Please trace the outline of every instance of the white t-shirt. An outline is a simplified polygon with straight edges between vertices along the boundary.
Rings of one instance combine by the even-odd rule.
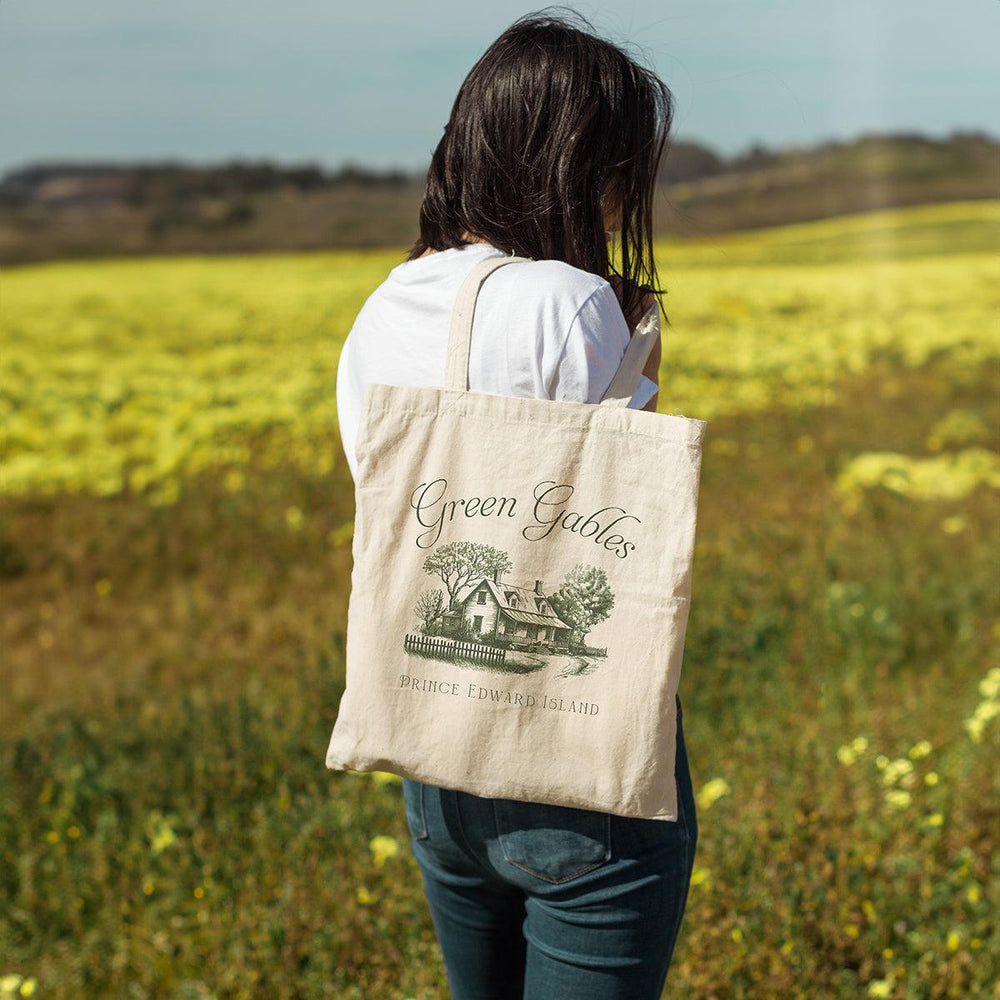
[[[469,366],[469,389],[498,394],[590,403],[599,403],[623,357],[631,335],[613,289],[605,279],[561,261],[543,260],[509,264],[490,274],[480,288],[473,319]],[[338,363],[336,388],[339,429],[352,477],[357,478],[355,444],[366,383],[412,386],[443,386],[449,328],[459,286],[476,262],[505,253],[489,244],[474,243],[399,263],[365,301],[344,343]],[[642,374],[629,406],[641,409],[658,389],[656,383]]]

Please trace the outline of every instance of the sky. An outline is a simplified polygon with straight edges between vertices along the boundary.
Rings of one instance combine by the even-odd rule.
[[[381,169],[425,170],[459,86],[479,56],[515,18],[546,5],[468,0],[345,2],[341,0],[172,0],[169,4],[140,0],[0,0],[0,172],[41,160],[177,160],[196,163],[265,158],[283,164],[315,163],[331,170],[350,163]],[[866,131],[906,130],[941,138],[953,129],[976,129],[1000,136],[1000,61],[995,58],[1000,15],[998,0],[835,0],[622,0],[610,4],[565,4],[588,19],[596,33],[622,46],[666,81],[675,100],[674,139],[702,142],[729,157],[757,142],[776,147],[852,138]]]

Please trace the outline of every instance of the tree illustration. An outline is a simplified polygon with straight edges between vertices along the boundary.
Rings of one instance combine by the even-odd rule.
[[[424,590],[416,601],[414,610],[418,618],[422,623],[422,630],[424,634],[431,634],[434,623],[440,618],[444,611],[443,602],[443,593],[440,589]]]
[[[597,624],[607,619],[614,604],[614,595],[610,587],[605,571],[601,567],[577,564],[565,577],[557,591],[549,596],[550,603],[560,618],[578,630],[584,642],[588,632]]]
[[[512,570],[512,564],[506,552],[486,544],[468,541],[455,541],[437,547],[424,561],[423,568],[425,572],[439,576],[447,589],[449,597],[448,607],[454,606],[460,589],[482,577],[492,577],[496,572],[503,573]]]

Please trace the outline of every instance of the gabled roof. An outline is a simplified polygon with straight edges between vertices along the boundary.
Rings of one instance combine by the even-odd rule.
[[[467,599],[485,583],[502,611],[514,621],[555,627],[572,628],[553,612],[541,613],[535,610],[538,606],[535,602],[544,599],[547,607],[551,608],[547,595],[536,593],[533,588],[528,588],[506,583],[497,583],[489,577],[483,577],[471,585],[466,593],[459,601],[464,604]],[[515,608],[509,606],[507,594],[514,592],[523,606]]]

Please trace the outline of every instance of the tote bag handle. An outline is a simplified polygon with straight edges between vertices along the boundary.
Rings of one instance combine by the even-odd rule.
[[[531,258],[512,256],[491,257],[474,266],[460,286],[452,316],[446,359],[445,388],[468,391],[469,387],[468,374],[473,318],[479,291],[487,276],[500,267],[517,262],[530,262]],[[655,302],[641,318],[630,338],[629,344],[616,372],[598,405],[626,407],[630,402],[654,342],[659,337],[658,306]]]

